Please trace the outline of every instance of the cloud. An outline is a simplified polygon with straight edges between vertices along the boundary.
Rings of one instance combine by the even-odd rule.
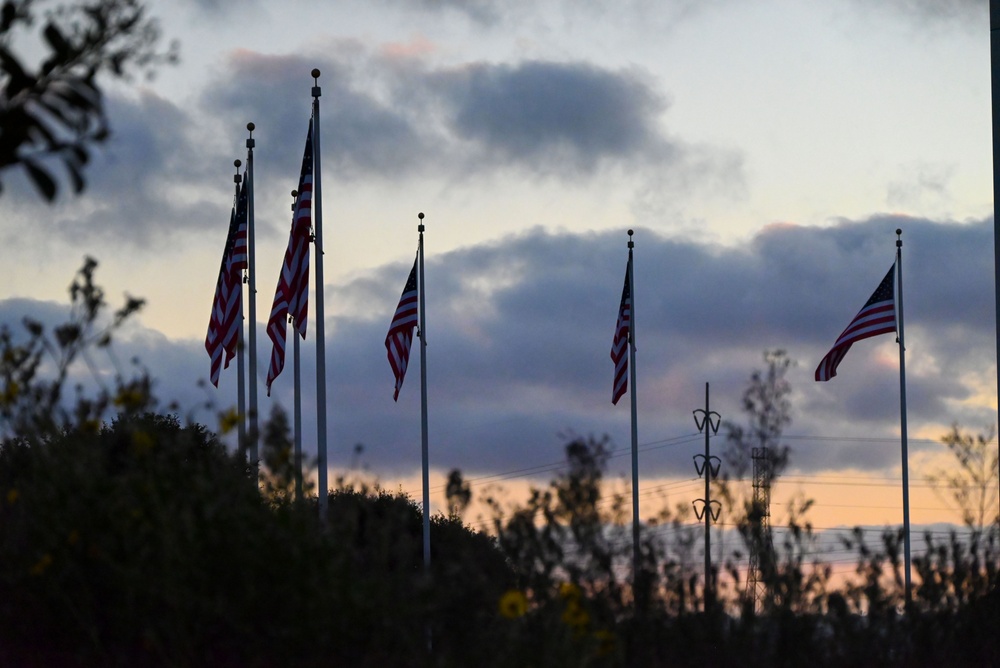
[[[892,216],[878,216],[822,228],[775,224],[741,246],[729,247],[660,236],[644,228],[635,231],[636,321],[639,439],[649,453],[643,459],[644,475],[689,475],[692,450],[682,439],[694,433],[691,410],[702,405],[705,382],[711,383],[712,405],[727,420],[742,424],[741,396],[753,369],[763,368],[762,351],[783,348],[799,363],[789,371],[793,422],[789,429],[793,469],[809,472],[839,465],[880,472],[898,466],[898,449],[887,445],[899,429],[898,349],[889,335],[856,343],[830,383],[813,382],[813,369],[895,260],[895,228],[902,227],[908,414],[912,453],[931,446],[915,435],[934,434],[954,421],[976,428],[994,421],[996,359],[992,261],[992,219],[959,224]],[[624,233],[556,233],[535,230],[427,257],[427,367],[432,467],[461,468],[471,475],[560,461],[565,433],[608,435],[623,449],[629,441],[629,410],[610,403],[613,366],[609,354],[626,261]],[[364,461],[380,476],[407,474],[420,464],[419,344],[414,344],[409,372],[398,402],[391,401],[393,382],[383,341],[410,264],[404,262],[384,266],[328,289],[327,350],[329,457],[333,466],[347,466],[356,443],[365,445]],[[183,410],[211,423],[215,415],[203,407],[209,398],[220,408],[235,403],[235,367],[224,372],[219,391],[191,392],[207,374],[208,362],[200,341],[171,341],[137,323],[121,337],[121,359],[136,357],[161,381],[164,401],[180,397]],[[315,453],[315,347],[310,338],[302,350],[305,451]],[[261,412],[266,416],[274,404],[292,405],[290,359],[269,400],[261,390]],[[33,302],[0,302],[0,322],[16,323]],[[262,321],[258,323],[259,373],[263,376],[270,350]],[[681,438],[681,444],[660,448],[653,445]]]
[[[318,58],[295,56],[273,56],[240,50],[230,57],[224,75],[203,94],[202,102],[208,112],[254,121],[259,142],[265,141],[281,163],[299,163],[311,112],[313,79],[310,74],[314,67],[320,69],[321,107],[322,127],[337,130],[321,135],[325,163],[335,170],[341,178],[373,177],[395,178],[416,167],[424,148],[424,142],[413,120],[402,110],[381,100],[369,88],[371,83],[364,75],[366,69],[353,63],[357,58],[353,45],[348,43],[333,49],[334,54]]]
[[[147,90],[141,90],[133,99],[111,94],[106,99],[112,130],[111,138],[97,146],[85,171],[86,189],[80,196],[65,195],[52,205],[42,202],[22,180],[4,197],[13,199],[13,214],[0,223],[0,233],[25,241],[25,235],[39,234],[47,240],[57,235],[83,243],[99,241],[136,247],[151,248],[165,241],[197,230],[205,218],[222,219],[225,215],[225,197],[205,199],[204,184],[218,174],[212,167],[226,160],[214,152],[212,144],[199,141],[197,126],[187,112],[171,102]]]
[[[898,354],[889,336],[854,345],[835,380],[820,385],[812,380],[814,367],[893,262],[896,225],[905,228],[910,433],[956,420],[972,425],[991,420],[992,411],[973,401],[969,377],[987,378],[996,371],[990,264],[989,220],[963,226],[887,216],[818,229],[786,225],[766,230],[740,249],[662,238],[642,229],[636,234],[637,332],[641,442],[652,442],[691,433],[690,410],[699,404],[705,381],[711,381],[713,403],[726,419],[742,422],[739,398],[764,349],[785,348],[799,363],[789,374],[794,389],[792,434],[844,439],[841,444],[819,448],[796,444],[793,465],[807,471],[840,463],[876,470],[898,464],[898,448],[867,447],[856,439],[889,439],[899,427]],[[625,262],[624,239],[608,234],[552,234],[537,230],[495,242],[428,259],[428,366],[432,441],[438,467],[456,466],[478,472],[559,457],[560,432],[611,434],[619,444],[628,443],[628,411],[610,407],[611,362],[608,355]],[[332,420],[340,451],[362,441],[374,468],[416,466],[419,388],[415,361],[397,405],[391,403],[391,377],[382,341],[407,268],[400,264],[336,289],[333,299],[349,311],[336,319],[331,336],[333,376],[339,379],[331,406],[343,406]],[[650,473],[687,473],[691,454],[669,449],[650,465]],[[967,265],[948,270],[960,255]],[[366,305],[354,316],[351,304]]]
[[[590,171],[605,158],[623,158],[641,153],[654,144],[665,154],[670,153],[656,130],[656,119],[666,108],[665,102],[635,74],[610,71],[583,63],[561,63],[532,61],[513,66],[478,64],[441,74],[438,78],[443,96],[450,107],[454,131],[461,139],[480,143],[484,153],[495,154],[494,161],[506,160],[533,166],[542,165],[542,172],[559,166],[571,166],[577,171]]]
[[[88,167],[88,190],[81,196],[44,206],[23,178],[14,180],[5,197],[10,213],[0,224],[0,236],[40,248],[59,238],[136,249],[201,246],[217,221],[225,221],[230,203],[233,157],[245,158],[246,122],[254,121],[257,146],[256,203],[265,236],[274,222],[283,220],[298,168],[310,113],[313,66],[321,69],[324,166],[343,184],[358,182],[395,188],[431,181],[442,187],[499,177],[522,181],[543,179],[581,189],[598,179],[606,186],[624,181],[643,201],[647,221],[669,197],[675,207],[696,189],[728,193],[741,190],[742,170],[739,156],[670,138],[661,128],[668,105],[652,81],[636,70],[611,70],[584,62],[527,61],[517,64],[475,64],[435,67],[425,58],[426,50],[385,52],[347,40],[335,43],[320,57],[263,54],[238,50],[199,94],[183,106],[141,88],[128,96],[109,94],[108,105],[114,133]]]
[[[397,0],[382,0],[384,4],[434,16],[455,16],[464,18],[481,28],[498,30],[533,22],[545,26],[545,30],[553,30],[552,24],[564,26],[573,24],[582,15],[593,21],[604,22],[606,26],[648,27],[653,21],[657,30],[668,30],[677,23],[695,16],[709,8],[728,3],[733,0],[672,0],[652,4],[645,0],[621,0],[612,6],[592,0],[545,0],[541,1],[515,0],[499,3],[489,0],[421,0],[401,2]]]
[[[989,25],[989,3],[985,0],[889,0],[879,3],[870,3],[863,0],[851,0],[853,4],[863,13],[873,11],[892,12],[905,19],[925,33],[948,27],[957,27],[978,32],[985,31]]]
[[[742,192],[743,182],[742,157],[737,153],[716,147],[695,145],[668,135],[662,128],[669,103],[650,78],[638,69],[614,70],[583,62],[528,61],[512,64],[478,63],[430,72],[428,88],[438,96],[432,107],[443,109],[447,138],[452,144],[450,161],[461,166],[461,174],[517,173],[532,178],[541,177],[575,185],[599,179],[629,179],[647,215],[663,211],[665,198],[684,199],[693,191],[724,193]]]
[[[490,0],[419,0],[414,4],[432,12],[452,11],[466,16],[473,21],[485,25],[490,25],[499,21],[504,14],[498,4]],[[523,8],[526,4],[522,2],[512,2],[515,6]]]
[[[242,51],[232,55],[226,70],[201,100],[211,115],[255,119],[259,141],[269,145],[276,169],[293,170],[303,140],[300,128],[308,117],[308,72],[317,63],[321,70],[324,161],[342,180],[376,182],[433,179],[444,184],[503,175],[519,179],[544,178],[578,187],[595,179],[628,179],[649,215],[661,210],[666,197],[682,200],[694,190],[728,194],[742,192],[742,159],[738,154],[714,147],[693,145],[668,136],[661,127],[668,103],[649,78],[637,70],[610,70],[585,62],[527,61],[515,64],[476,63],[433,68],[423,57],[427,45],[416,51],[372,51],[352,41],[336,43],[322,57],[272,56]]]
[[[981,20],[988,12],[988,3],[984,0],[887,0],[886,7],[917,18],[943,20]]]

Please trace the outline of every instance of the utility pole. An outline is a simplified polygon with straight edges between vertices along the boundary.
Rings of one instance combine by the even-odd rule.
[[[709,382],[705,383],[705,408],[693,411],[694,419],[699,432],[705,432],[705,451],[703,455],[697,455],[693,457],[697,474],[705,477],[705,497],[693,502],[697,519],[704,519],[705,526],[704,547],[705,572],[704,579],[704,609],[707,613],[715,604],[715,584],[711,563],[710,540],[710,526],[712,521],[717,521],[721,510],[721,503],[710,498],[710,481],[719,474],[721,461],[718,457],[710,455],[710,435],[718,432],[721,417],[719,413],[710,410],[709,397]]]

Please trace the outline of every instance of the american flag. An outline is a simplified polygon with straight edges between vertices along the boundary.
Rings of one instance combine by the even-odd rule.
[[[222,356],[225,352],[224,368],[228,368],[230,362],[235,355],[242,322],[241,317],[242,287],[242,273],[247,267],[247,188],[245,184],[240,189],[231,216],[226,245],[220,268],[205,344],[206,349],[210,357],[210,381],[217,387],[223,364]]]
[[[395,377],[394,401],[398,399],[398,395],[402,386],[407,367],[409,355],[413,337],[413,330],[418,322],[418,297],[416,273],[418,268],[416,259],[407,280],[385,340],[388,360]]]
[[[894,292],[895,263],[866,303],[839,337],[832,348],[821,361],[815,372],[815,381],[827,381],[836,375],[836,369],[854,342],[878,335],[896,332],[896,318]]]
[[[293,327],[304,340],[307,325],[310,249],[311,237],[313,173],[312,124],[310,123],[305,146],[289,239],[267,327],[267,333],[272,342],[272,353],[266,383],[269,397],[272,382],[283,371],[288,318],[293,319]]]
[[[618,400],[627,392],[628,351],[628,344],[631,326],[631,318],[632,298],[630,285],[629,264],[627,268],[612,348],[610,355],[615,365],[615,369],[612,399],[613,405],[617,404]]]

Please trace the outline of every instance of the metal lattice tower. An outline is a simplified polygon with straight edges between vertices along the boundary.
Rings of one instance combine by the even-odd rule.
[[[750,560],[747,579],[746,598],[754,603],[754,610],[760,610],[766,602],[767,590],[764,574],[773,570],[774,562],[773,544],[770,523],[770,498],[774,467],[772,454],[767,447],[752,448],[752,455],[754,476],[753,481],[753,499],[748,511],[748,521],[750,525]]]

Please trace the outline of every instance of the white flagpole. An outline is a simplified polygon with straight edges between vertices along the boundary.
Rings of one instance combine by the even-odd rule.
[[[424,256],[423,225],[424,215],[421,211],[418,215],[419,222],[418,227],[418,332],[420,343],[421,388],[421,441],[423,504],[423,555],[425,572],[429,575],[431,566],[430,535],[429,464],[427,398],[425,308]],[[428,652],[432,651],[432,629],[427,621],[425,631]]]
[[[293,378],[294,382],[293,415],[293,431],[295,490],[295,500],[300,503],[303,499],[303,491],[302,468],[301,391],[300,344],[300,337],[297,331],[293,326],[292,330],[293,346]],[[298,193],[297,189],[291,192],[293,200],[291,207],[293,214],[293,225],[296,214],[296,200]]]
[[[237,434],[238,442],[238,450],[241,457],[246,457],[247,449],[246,416],[246,396],[245,367],[244,312],[242,295],[243,287],[242,277],[239,288],[241,292],[238,313],[239,328],[237,344],[238,400],[237,402],[238,420]],[[238,202],[241,179],[238,170],[242,163],[238,158],[233,162],[237,170],[234,180],[237,198],[234,211],[238,211]],[[241,221],[236,221],[237,229]]]
[[[908,472],[907,414],[906,407],[905,360],[902,276],[901,257],[901,229],[897,229],[896,254],[896,304],[898,316],[898,342],[899,348],[901,435],[902,478],[903,496],[904,562],[905,602],[908,610],[912,601],[911,574],[910,526],[909,505]]]
[[[633,586],[637,586],[641,563],[640,554],[640,531],[639,498],[638,490],[639,486],[638,451],[637,420],[636,364],[635,359],[635,329],[636,315],[633,262],[633,252],[634,244],[632,240],[633,230],[628,229],[629,238],[628,245],[629,252],[628,265],[630,300],[629,359],[631,414],[631,447],[632,481],[633,537]]]
[[[255,143],[252,134],[256,126],[251,121],[247,126],[250,136],[246,141],[248,151],[247,166],[244,187],[248,189],[247,251],[248,255],[249,341],[249,361],[248,365],[249,387],[249,459],[256,475],[259,466],[258,445],[258,406],[257,383],[256,323],[255,251],[254,197],[253,182],[253,150]]]
[[[430,537],[429,464],[427,394],[426,355],[425,302],[424,261],[424,247],[423,234],[425,229],[423,224],[424,214],[419,213],[417,218],[421,221],[418,225],[419,238],[418,243],[418,292],[420,356],[421,366],[421,444],[422,466],[423,504],[423,553],[425,570],[429,571],[431,562]]]
[[[302,443],[301,420],[302,413],[300,392],[301,384],[300,357],[300,337],[293,328],[293,363],[294,385],[293,416],[293,428],[295,491],[295,501],[300,502],[303,498],[302,467],[301,468],[302,454]]]
[[[314,85],[311,92],[313,98],[312,121],[313,153],[313,219],[316,262],[315,281],[316,317],[317,447],[318,483],[318,504],[320,521],[325,522],[327,516],[328,498],[327,441],[325,331],[322,218],[320,118],[319,98],[322,90],[318,84],[320,69],[312,69],[311,74],[314,79]]]
[[[994,203],[994,272],[996,335],[996,349],[997,359],[1000,360],[1000,0],[990,0],[989,8],[991,56],[991,84],[993,183]],[[1000,364],[997,366],[997,389],[1000,394]]]

